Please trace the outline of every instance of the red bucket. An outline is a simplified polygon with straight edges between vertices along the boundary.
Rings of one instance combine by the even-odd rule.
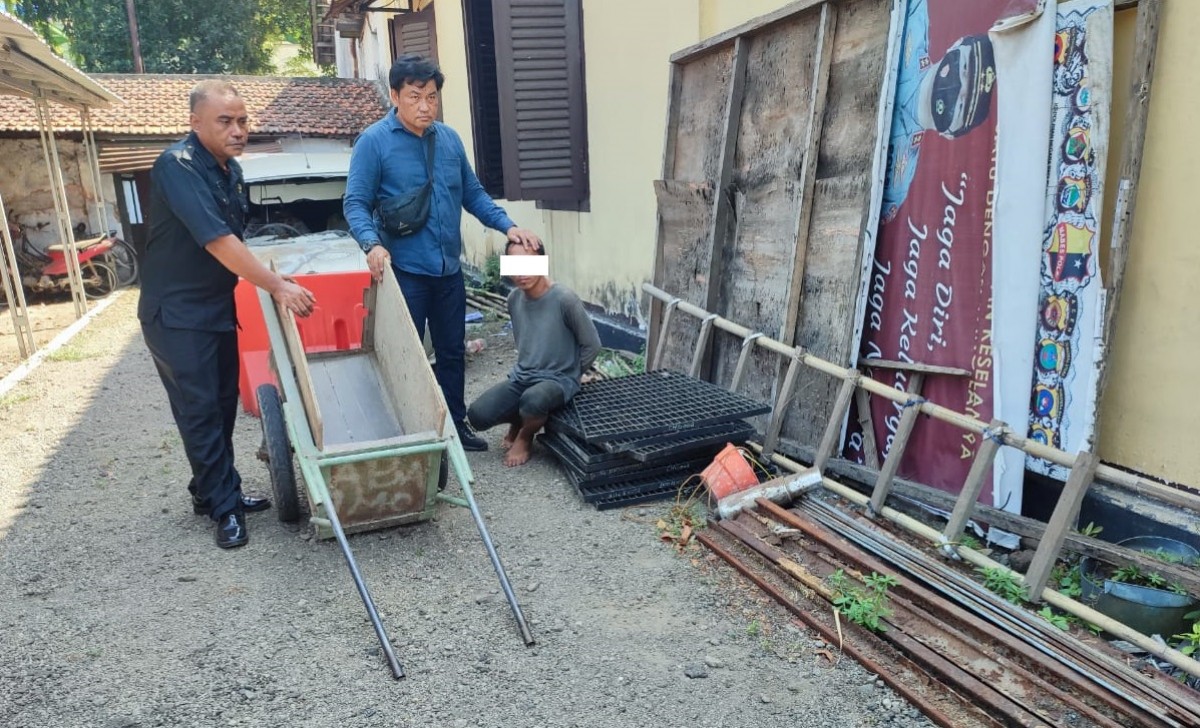
[[[729,495],[743,491],[758,484],[758,479],[752,467],[739,449],[732,444],[727,444],[702,473],[701,478],[714,498],[719,500]]]

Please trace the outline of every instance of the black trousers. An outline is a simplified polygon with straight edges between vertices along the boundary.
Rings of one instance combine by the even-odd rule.
[[[240,506],[241,478],[234,465],[232,438],[237,413],[239,368],[236,331],[214,332],[164,327],[157,318],[153,323],[142,323],[143,337],[152,356],[167,395],[192,473],[188,489],[215,520]]]
[[[436,358],[434,374],[446,400],[451,417],[456,425],[462,425],[466,416],[465,391],[465,283],[461,272],[447,276],[430,276],[408,273],[392,266],[418,333],[418,338],[423,339],[427,323]]]

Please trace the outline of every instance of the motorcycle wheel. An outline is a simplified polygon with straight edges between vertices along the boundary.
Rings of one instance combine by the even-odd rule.
[[[82,264],[81,271],[85,296],[93,300],[106,296],[117,287],[117,275],[112,266],[92,258]]]
[[[118,286],[125,287],[137,282],[139,275],[139,266],[136,254],[132,245],[120,238],[113,238],[113,246],[107,254],[108,264],[112,266],[116,273]]]

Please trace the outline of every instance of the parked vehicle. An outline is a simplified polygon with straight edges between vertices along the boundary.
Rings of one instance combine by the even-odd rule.
[[[65,247],[59,243],[48,246],[44,252],[33,246],[28,239],[28,227],[22,223],[10,223],[10,230],[13,234],[19,277],[24,288],[31,294],[70,292],[70,284]],[[112,292],[118,285],[118,275],[111,261],[110,252],[113,248],[113,238],[108,235],[77,242],[77,251],[85,296],[91,299],[100,298]],[[45,222],[37,227],[45,227]]]
[[[117,275],[117,284],[119,288],[131,285],[137,282],[139,277],[139,265],[137,255],[133,245],[118,237],[116,230],[109,230],[104,237],[110,240],[112,245],[107,254],[108,258],[107,263],[113,268]],[[84,223],[80,223],[75,229],[77,244],[85,242],[94,237],[88,232]]]

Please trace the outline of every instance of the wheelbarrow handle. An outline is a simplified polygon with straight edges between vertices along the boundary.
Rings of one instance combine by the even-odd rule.
[[[381,645],[394,678],[401,679],[405,677],[404,669],[397,658],[351,550],[331,500],[326,502],[326,515],[344,556],[353,580],[362,600]]]
[[[448,456],[457,476],[470,512],[484,544],[503,591],[512,611],[522,638],[526,646],[533,646],[535,642],[500,559],[476,503],[467,475],[470,471],[466,457],[460,446],[447,447]]]

